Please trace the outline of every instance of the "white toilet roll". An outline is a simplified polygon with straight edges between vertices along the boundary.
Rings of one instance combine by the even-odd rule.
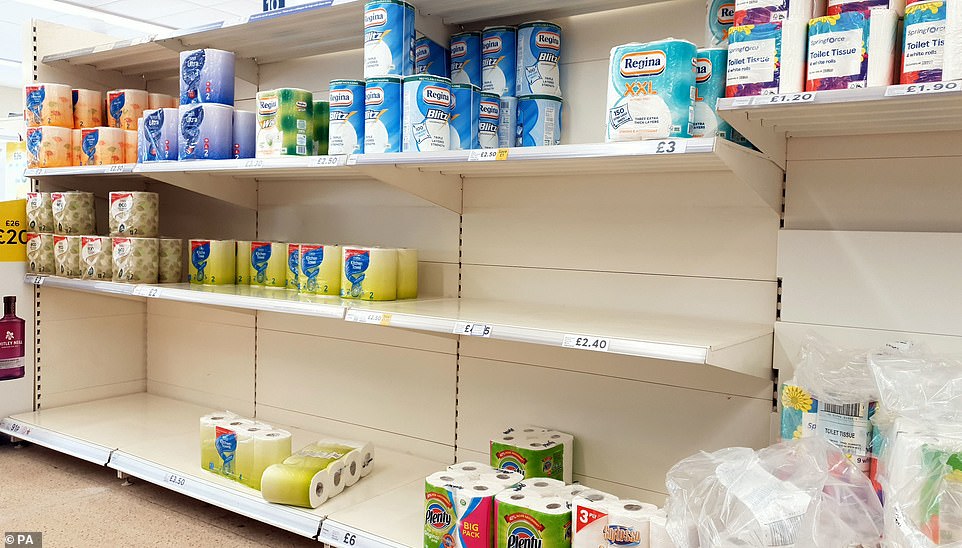
[[[343,492],[347,486],[347,484],[349,473],[345,469],[345,462],[343,458],[331,464],[328,468],[331,477],[332,489],[329,497],[333,497]]]
[[[476,481],[480,478],[482,474],[489,474],[493,473],[497,470],[486,464],[470,461],[451,464],[447,467],[448,471],[457,472],[466,475],[472,480]]]
[[[523,474],[515,471],[499,470],[495,470],[488,473],[481,473],[478,479],[484,482],[501,484],[505,488],[513,488],[523,481]]]
[[[663,510],[659,510],[651,515],[650,520],[650,548],[675,548],[675,544],[669,535],[666,526],[667,518]]]
[[[610,545],[631,545],[640,548],[650,548],[650,518],[658,510],[656,506],[632,500],[624,500],[616,503],[608,502],[608,523],[604,531],[604,538]]]
[[[572,548],[598,548],[606,545],[604,533],[608,523],[609,510],[608,506],[609,500],[601,496],[593,497],[586,497],[578,496],[572,502],[572,515],[573,519]]]
[[[360,464],[360,477],[365,477],[371,473],[373,469],[375,448],[371,442],[348,439],[326,437],[318,442],[322,444],[333,444],[340,445],[352,448],[358,453],[358,460]]]
[[[542,497],[555,494],[558,490],[567,487],[563,481],[550,478],[533,478],[523,482],[521,492],[527,494],[531,494]]]

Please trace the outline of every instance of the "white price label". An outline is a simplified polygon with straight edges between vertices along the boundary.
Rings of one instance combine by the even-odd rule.
[[[43,176],[45,173],[45,168],[40,168],[33,170],[33,176]]]
[[[113,165],[108,166],[106,173],[121,173],[125,171],[126,167],[124,164],[113,164]]]
[[[685,153],[687,146],[687,142],[682,140],[662,140],[655,143],[655,154],[678,154]]]
[[[316,157],[313,162],[313,167],[335,167],[345,165],[346,161],[346,157],[342,155],[335,155],[331,156],[324,156]]]
[[[479,323],[457,322],[456,326],[454,330],[454,334],[469,336],[488,338],[491,336],[492,328],[490,325]]]
[[[31,431],[30,427],[20,423],[11,421],[5,423],[7,431],[14,435],[21,436],[25,436],[29,435]]]
[[[754,105],[787,104],[806,103],[814,101],[815,97],[815,92],[805,92],[801,93],[793,93],[773,95],[763,95],[755,97],[752,103]]]
[[[325,520],[320,535],[320,540],[340,548],[377,548],[379,544],[344,527],[332,525],[329,521]]]
[[[357,323],[390,326],[391,318],[391,314],[376,312],[369,312],[358,310],[349,310],[345,317],[346,321]]]
[[[246,160],[244,167],[246,169],[255,169],[263,167],[263,160],[257,159]]]
[[[156,298],[159,296],[160,290],[158,287],[154,287],[147,285],[137,285],[133,291],[133,295],[138,296],[152,298]]]
[[[351,154],[346,159],[346,165],[352,166],[357,164],[357,155]]]
[[[897,96],[934,93],[955,92],[962,91],[962,83],[954,81],[942,82],[922,83],[890,86],[886,89],[885,96]]]
[[[174,474],[166,474],[164,480],[166,484],[170,484],[174,486],[183,487],[187,487],[187,479],[186,477]]]
[[[38,286],[42,285],[46,277],[42,276],[31,276],[28,283]]]
[[[509,149],[505,148],[498,149],[477,149],[471,150],[469,157],[469,161],[502,161],[507,160],[509,153]]]
[[[602,352],[608,352],[609,348],[609,343],[608,339],[599,337],[585,335],[565,334],[562,345],[565,348],[572,348]]]

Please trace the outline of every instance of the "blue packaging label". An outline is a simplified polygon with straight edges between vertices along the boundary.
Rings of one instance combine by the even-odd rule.
[[[517,39],[516,30],[509,28],[500,27],[492,29],[486,29],[482,36],[482,91],[495,93],[501,96],[515,96],[516,91]]]
[[[324,247],[319,245],[317,246],[301,246],[301,272],[306,278],[306,288],[301,288],[310,293],[314,293],[318,291],[318,278],[320,267],[324,260]],[[328,289],[323,288],[325,292]]]
[[[108,112],[111,119],[114,120],[116,128],[121,126],[122,111],[126,101],[126,94],[123,92],[112,93],[114,92],[108,94],[109,104]]]
[[[452,86],[451,93],[450,139],[450,150],[469,150],[479,148],[478,140],[479,134],[480,91],[475,87],[462,85]]]
[[[867,48],[870,20],[866,13],[848,12],[842,14],[823,17],[811,20],[808,33],[807,91],[862,88],[867,86],[869,52]]]
[[[946,17],[946,2],[919,2],[906,6],[904,24],[901,84],[909,84],[919,82],[941,82],[945,51]]]
[[[524,147],[537,146],[550,146],[559,144],[561,139],[562,103],[561,99],[547,96],[527,96],[518,98],[518,122],[520,137],[520,145]]]
[[[222,472],[232,476],[235,472],[235,454],[237,446],[237,440],[235,432],[217,426],[216,431],[215,447],[217,452],[223,463]]]
[[[692,137],[713,137],[717,136],[732,140],[732,127],[717,115],[716,108],[717,100],[725,96],[725,76],[727,68],[727,49],[700,49],[695,61],[696,85],[696,96],[694,106]]]
[[[35,163],[40,160],[40,150],[43,139],[43,135],[42,128],[39,127],[35,128],[28,128],[26,146],[29,154]]]
[[[364,152],[365,134],[365,122],[364,118],[365,106],[365,86],[359,83],[343,84],[332,83],[330,94],[329,153],[330,154],[351,154]]]
[[[607,137],[608,142],[671,137],[684,138],[690,137],[695,93],[694,61],[698,51],[692,43],[681,40],[667,40],[646,44],[630,44],[613,48],[611,55],[608,94],[608,112]]]
[[[163,139],[162,133],[165,121],[164,109],[157,109],[144,117],[142,134],[145,141],[145,147],[143,151],[144,160],[149,161],[154,161],[172,159],[169,155],[170,144]]]
[[[549,23],[533,23],[520,26],[517,35],[517,54],[518,62],[516,78],[516,95],[543,94],[561,96],[560,72],[559,65],[561,53],[561,30],[559,26]]]
[[[518,99],[515,97],[501,97],[500,102],[500,119],[498,131],[498,148],[506,148],[520,146],[518,132]]]
[[[201,130],[201,125],[204,119],[204,106],[197,106],[181,114],[180,127],[180,149],[182,153],[179,159],[205,159],[209,157],[209,143],[205,141],[201,142],[200,138]]]
[[[95,129],[88,129],[83,131],[82,136],[81,149],[82,153],[87,159],[86,164],[93,165],[96,154],[96,149],[99,142],[99,130]]]
[[[298,282],[300,271],[299,272],[300,256],[299,246],[295,244],[288,244],[288,259],[287,263],[288,267],[288,272],[287,289],[293,289],[300,290],[299,281]]]
[[[188,281],[203,282],[207,281],[206,270],[211,250],[211,245],[209,241],[197,242],[199,241],[193,241],[190,260],[192,265],[197,271],[196,279]]]
[[[777,23],[732,27],[729,34],[729,42],[727,66],[727,96],[732,97],[774,94],[778,92],[780,76],[780,66],[778,61],[781,56],[781,25]]]
[[[413,71],[414,11],[412,6],[397,0],[376,0],[365,3],[364,22],[364,77],[368,78],[392,75],[410,75]]]
[[[451,90],[447,79],[427,76],[415,76],[404,79],[404,106],[403,111],[404,121],[403,152],[444,151],[450,149],[450,122]]]
[[[735,2],[731,0],[711,0],[708,2],[707,25],[709,46],[713,47],[728,44],[728,32],[734,22],[735,6]]]
[[[479,125],[478,129],[479,137],[479,148],[499,148],[499,143],[498,135],[500,123],[500,101],[498,97],[493,94],[482,94],[479,105]]]
[[[188,104],[200,101],[200,95],[201,73],[206,63],[206,50],[202,49],[192,53],[186,57],[181,66],[181,77],[182,81],[181,90],[181,104]]]
[[[45,86],[40,85],[38,86],[27,86],[25,90],[25,109],[29,114],[34,125],[41,125],[43,121],[42,114],[43,105],[45,100],[46,94]]]
[[[452,83],[459,83],[477,85],[480,89],[482,85],[481,56],[481,34],[477,32],[470,32],[453,35],[450,41],[450,71]]]
[[[365,90],[365,109],[364,152],[369,153],[390,153],[401,152],[402,142],[402,85],[400,79],[377,78],[369,80]]]
[[[255,269],[256,273],[254,277],[257,284],[262,285],[269,283],[275,283],[276,280],[267,280],[267,270],[272,254],[272,247],[270,243],[253,243],[251,253],[251,266]]]
[[[349,295],[354,298],[360,297],[363,292],[363,282],[366,276],[366,271],[370,264],[370,255],[369,251],[363,250],[349,250],[345,252],[344,263],[344,269],[345,277],[350,284],[350,288],[341,288],[342,297]]]
[[[188,105],[198,103],[212,103],[233,106],[234,98],[235,60],[233,52],[212,49],[201,49],[181,53],[180,90],[180,105]]]
[[[428,38],[424,37],[415,41],[414,58],[414,74],[425,74],[443,77],[449,77],[450,73],[450,62],[448,50],[439,44]]]

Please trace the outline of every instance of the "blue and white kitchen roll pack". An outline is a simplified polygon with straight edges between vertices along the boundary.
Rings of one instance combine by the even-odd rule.
[[[734,0],[707,0],[707,7],[706,30],[706,42],[709,47],[723,46],[727,46],[728,42],[728,31],[733,24],[734,19],[735,5]]]
[[[143,121],[139,128],[138,140],[139,162],[172,161],[178,160],[179,154],[178,142],[179,124],[179,110],[174,108],[164,108],[144,111]]]
[[[330,82],[329,141],[329,155],[364,153],[365,108],[365,81],[361,80],[338,79]]]
[[[405,76],[403,83],[403,131],[402,148],[404,152],[444,151],[450,149],[450,124],[451,88],[449,79],[427,75]]]
[[[495,93],[501,96],[516,96],[517,56],[517,32],[515,27],[505,26],[485,28],[482,33],[481,52],[482,74],[482,91]]]
[[[809,25],[806,91],[860,88],[894,84],[895,72],[895,55],[898,14],[894,9],[876,9],[863,12],[847,12],[813,19]]]
[[[450,113],[450,150],[468,150],[480,148],[479,143],[479,125],[481,110],[481,92],[478,87],[470,84],[461,84],[451,83],[451,95],[452,103]]]
[[[716,111],[717,100],[725,96],[725,80],[727,65],[727,48],[705,48],[698,50],[695,64],[696,86],[696,95],[694,105],[692,132],[692,137],[713,137],[718,136],[733,140],[733,128],[718,115]]]
[[[368,153],[388,153],[401,152],[401,147],[403,127],[402,108],[402,78],[397,76],[388,76],[367,79],[365,90],[365,110],[364,151]]]
[[[257,117],[255,112],[238,110],[234,109],[233,118],[232,135],[233,133],[231,156],[234,159],[254,158],[256,154]]]
[[[481,87],[482,83],[481,72],[481,32],[465,32],[452,35],[450,39],[450,72],[452,83],[469,83]]]
[[[775,23],[753,24],[732,27],[729,32],[726,97],[751,96],[800,92],[804,89],[808,19],[801,21],[784,21]]]
[[[542,21],[535,21],[522,24],[517,29],[516,96],[533,95],[544,95],[561,96],[560,65],[562,42],[561,27],[553,23]]]
[[[178,160],[217,160],[228,159],[232,157],[233,123],[233,107],[220,104],[203,104],[181,105],[179,109]]]
[[[234,102],[235,56],[232,52],[207,48],[207,49],[180,52],[180,105],[186,105],[200,103],[212,103],[233,106]]]
[[[414,7],[402,0],[371,0],[364,5],[364,77],[368,78],[395,75],[403,76],[412,74],[414,70],[413,53],[415,34],[415,12]]]
[[[441,45],[426,37],[422,37],[415,40],[414,51],[414,74],[426,74],[443,77],[450,77],[450,54],[448,49]]]

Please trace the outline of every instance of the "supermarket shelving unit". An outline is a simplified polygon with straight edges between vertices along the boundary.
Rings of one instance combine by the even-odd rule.
[[[423,476],[455,460],[484,459],[489,435],[511,422],[541,423],[576,435],[575,479],[595,487],[661,504],[665,473],[676,461],[697,451],[736,445],[760,447],[772,440],[773,378],[791,376],[791,361],[804,334],[813,331],[845,346],[872,346],[893,337],[921,339],[937,350],[962,350],[958,310],[959,204],[959,96],[955,91],[851,90],[799,98],[721,101],[722,115],[756,143],[760,153],[712,139],[616,144],[602,142],[608,51],[615,44],[673,35],[701,42],[704,2],[689,0],[644,5],[618,0],[543,2],[416,0],[421,31],[441,40],[456,28],[551,17],[564,27],[565,146],[511,150],[503,162],[470,152],[179,163],[29,172],[39,190],[82,189],[97,193],[100,215],[109,190],[148,189],[161,193],[161,231],[170,236],[382,244],[420,248],[422,297],[411,302],[365,303],[291,295],[281,290],[147,286],[28,277],[37,290],[37,409],[3,420],[0,430],[112,468],[336,546],[419,546]],[[325,96],[329,79],[361,76],[361,1],[319,3],[285,13],[104,46],[104,37],[40,22],[35,25],[35,79],[103,89],[126,86],[176,92],[177,51],[206,46],[238,51],[237,105],[250,110],[256,90],[293,85]],[[196,468],[196,417],[225,408],[293,429],[297,445],[322,434],[373,440],[379,451],[373,475],[313,512],[269,505],[247,490]]]

